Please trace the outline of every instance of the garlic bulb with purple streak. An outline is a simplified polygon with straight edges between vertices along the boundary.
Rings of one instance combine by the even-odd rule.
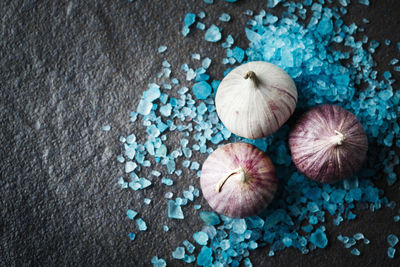
[[[347,178],[356,172],[361,166],[366,156],[368,145],[368,141],[364,129],[357,119],[355,115],[343,108],[336,105],[320,105],[312,109],[303,115],[289,134],[289,145],[292,155],[292,159],[298,170],[310,178],[319,182],[330,183]]]
[[[254,215],[263,210],[272,200],[277,188],[277,181],[275,175],[275,169],[270,159],[264,152],[252,145],[247,143],[231,143],[220,147],[211,154],[203,164],[200,182],[203,195],[213,209],[219,213],[223,214],[230,217],[239,217],[241,218]]]
[[[218,88],[216,95],[215,103],[218,116],[227,128],[236,135],[251,139],[256,139],[270,135],[282,126],[292,114],[296,106],[297,98],[297,90],[294,81],[284,70],[273,64],[261,61],[256,61],[244,64],[234,69],[223,79]]]

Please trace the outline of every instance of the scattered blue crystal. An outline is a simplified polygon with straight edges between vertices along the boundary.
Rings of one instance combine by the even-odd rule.
[[[204,23],[198,22],[197,21],[196,28],[201,30],[205,30],[206,27]]]
[[[144,203],[148,205],[151,203],[151,199],[147,198],[144,198]]]
[[[218,215],[214,212],[208,212],[202,211],[204,212],[200,212],[200,218],[204,221],[206,225],[216,225],[220,224],[220,220]]]
[[[167,50],[167,46],[163,46],[165,45],[161,46],[158,48],[158,53],[162,53],[166,51]]]
[[[229,14],[225,13],[222,13],[219,18],[220,21],[226,22],[230,21],[231,18]]]
[[[388,257],[393,259],[395,255],[396,249],[392,248],[394,247],[389,247],[387,251],[387,253]]]
[[[164,177],[164,178],[161,179],[161,182],[166,185],[168,186],[172,186],[174,182],[173,181],[172,179]]]
[[[369,0],[358,0],[358,2],[364,5],[369,6],[370,2],[369,4]]]
[[[102,128],[103,131],[107,132],[111,130],[111,126],[109,125],[104,125]]]
[[[398,237],[397,236],[393,234],[389,234],[387,237],[387,241],[391,247],[394,247],[399,241]]]
[[[214,2],[214,0],[203,0],[205,4],[206,3],[209,4],[213,4]]]
[[[358,256],[360,255],[360,251],[356,248],[354,248],[349,252],[352,254]]]
[[[175,251],[172,252],[172,257],[176,259],[183,259],[185,255],[185,251],[184,247],[177,247]]]
[[[207,245],[208,240],[209,238],[207,234],[201,231],[199,232],[197,232],[194,234],[193,235],[194,240],[200,245]]]
[[[132,220],[133,220],[138,213],[139,212],[137,212],[133,210],[129,209],[126,213],[129,219]]]
[[[203,246],[197,258],[197,264],[200,266],[209,266],[212,264],[213,260],[212,253],[212,249],[208,247],[204,246]]]
[[[165,259],[159,258],[156,256],[154,256],[151,261],[153,265],[153,267],[164,267],[168,266],[166,265],[166,261],[164,260]]]
[[[153,106],[153,104],[152,103],[147,101],[143,99],[141,99],[137,108],[137,112],[142,115],[148,115],[150,112]]]
[[[145,221],[142,219],[140,218],[136,220],[136,223],[140,231],[145,231],[147,230],[147,226]]]
[[[207,98],[211,93],[211,87],[208,83],[204,81],[200,81],[200,82],[195,83],[192,88],[193,92],[197,99],[201,99],[202,100]]]
[[[232,231],[237,234],[243,234],[246,230],[247,228],[246,223],[244,219],[235,219],[233,222],[232,227]]]
[[[222,36],[220,30],[216,25],[212,24],[207,30],[205,34],[205,40],[209,42],[218,42],[221,38]]]
[[[129,239],[133,241],[134,239],[135,241],[136,234],[132,232],[128,234]]]
[[[318,229],[312,234],[311,234],[310,238],[310,242],[316,246],[320,248],[324,248],[327,246],[328,242],[328,240],[325,233],[320,229]]]
[[[201,207],[201,205],[197,204],[195,206],[194,204],[194,209],[197,210],[199,210]]]
[[[163,225],[163,228],[164,232],[168,232],[169,231],[169,227],[167,225]]]
[[[180,206],[175,203],[175,201],[171,200],[169,200],[168,203],[168,216],[169,218],[178,219],[184,219],[184,215],[182,210]]]
[[[182,242],[183,244],[186,248],[189,253],[193,253],[195,249],[195,246],[187,240],[185,240]]]
[[[125,173],[129,173],[135,170],[137,166],[137,164],[136,163],[131,161],[127,161],[125,164]]]
[[[364,239],[364,235],[361,233],[356,233],[356,235],[355,233],[353,237],[357,240],[359,240]]]

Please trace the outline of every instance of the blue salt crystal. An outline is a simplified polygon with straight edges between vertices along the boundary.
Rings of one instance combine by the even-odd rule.
[[[393,92],[390,90],[384,90],[380,92],[379,92],[378,96],[383,100],[386,101],[388,100],[393,96]],[[391,77],[387,78],[388,79]]]
[[[172,192],[168,192],[163,196],[168,199],[169,199],[173,197],[173,193]]]
[[[212,61],[210,58],[206,57],[207,58],[204,58],[202,62],[202,66],[204,69],[208,69]]]
[[[196,53],[193,53],[192,55],[192,59],[199,60],[200,60],[200,54]]]
[[[197,210],[199,210],[201,207],[201,205],[197,204],[195,206],[194,204],[194,209]]]
[[[184,19],[184,25],[188,27],[192,25],[193,24],[194,24],[196,18],[196,14],[192,13],[187,13]]]
[[[312,234],[311,234],[310,238],[310,242],[316,246],[320,248],[324,248],[327,246],[328,242],[328,240],[325,233],[322,230],[318,229]]]
[[[125,161],[125,157],[124,159],[123,155],[118,155],[117,157],[117,161],[121,163],[124,163]]]
[[[395,222],[399,222],[400,220],[400,216],[399,215],[395,215],[397,216],[394,216],[394,220]]]
[[[169,218],[178,219],[184,219],[184,215],[182,210],[180,206],[175,203],[175,201],[171,200],[169,200],[168,203],[168,216]]]
[[[207,225],[216,225],[220,224],[220,220],[218,216],[215,212],[208,212],[202,211],[204,212],[200,212],[200,217],[206,224]]]
[[[137,166],[137,164],[136,163],[131,161],[127,161],[125,164],[125,173],[129,173],[135,170]]]
[[[136,223],[140,231],[145,231],[147,230],[147,226],[145,221],[142,219],[140,218],[136,220]]]
[[[148,85],[150,86],[149,87],[148,90],[144,91],[143,95],[143,99],[144,99],[149,102],[152,102],[157,99],[161,96],[160,86],[156,84],[152,83]]]
[[[293,240],[289,237],[287,236],[283,238],[282,241],[285,246],[285,247],[289,247],[292,246],[293,242]]]
[[[161,46],[158,48],[158,53],[162,53],[166,51],[167,50],[167,46],[163,46],[165,45]]]
[[[184,25],[181,31],[182,35],[185,37],[189,34],[190,30],[188,26]]]
[[[305,232],[309,233],[313,230],[313,226],[311,225],[305,225],[307,226],[302,226],[301,229]]]
[[[267,3],[267,7],[269,8],[273,8],[281,2],[283,2],[283,0],[268,0]]]
[[[207,245],[208,239],[209,239],[208,235],[204,232],[200,231],[201,232],[197,232],[194,234],[193,235],[194,240],[200,245],[204,245],[203,246]]]
[[[354,236],[354,239],[359,240],[364,239],[364,235],[361,233],[358,233],[354,234],[353,238]]]
[[[219,18],[219,20],[224,22],[228,22],[230,19],[231,18],[229,14],[225,13],[222,13]]]
[[[110,131],[111,127],[110,125],[104,125],[103,127],[102,125],[102,130],[106,132]]]
[[[221,38],[222,35],[221,34],[220,30],[216,25],[212,24],[207,30],[204,37],[206,41],[211,42],[218,42]]]
[[[195,246],[187,240],[185,240],[182,242],[183,244],[186,248],[189,253],[193,253],[195,249]]]
[[[205,30],[205,26],[206,27],[204,23],[198,22],[197,21],[196,28],[201,30]]]
[[[396,251],[397,250],[392,247],[389,247],[387,253],[388,257],[393,259]]]
[[[232,231],[235,233],[239,234],[243,234],[246,230],[247,228],[246,223],[244,219],[234,219],[232,226]]]
[[[249,258],[245,258],[243,262],[245,267],[253,267],[253,266]]]
[[[203,3],[209,4],[213,4],[214,2],[214,0],[202,0],[205,2]]]
[[[133,211],[135,210],[128,209],[126,213],[129,219],[132,220],[133,220],[138,213],[139,212]]]
[[[395,66],[394,69],[395,71],[400,72],[400,66]]]
[[[169,178],[165,178],[165,177],[161,179],[161,182],[166,185],[168,186],[172,186],[173,184],[173,180]]]
[[[153,267],[164,267],[168,266],[166,265],[166,261],[164,260],[165,259],[159,258],[156,256],[154,256],[151,261],[153,265]]]
[[[184,261],[187,263],[191,263],[195,261],[196,259],[197,258],[193,255],[185,255],[184,257]]]
[[[196,76],[196,74],[194,70],[190,68],[187,72],[186,75],[186,80],[188,81],[193,80]]]
[[[169,231],[169,227],[167,225],[163,225],[163,228],[164,232],[168,232]]]
[[[211,87],[208,83],[204,81],[200,81],[200,82],[195,83],[192,88],[193,92],[197,99],[206,99],[211,93]]]
[[[183,259],[185,255],[185,249],[182,247],[180,247],[178,246],[175,251],[172,252],[172,257],[176,259]]]
[[[221,250],[226,250],[230,248],[230,241],[225,239],[226,240],[222,240],[220,243],[220,247],[223,249]]]
[[[131,134],[126,137],[126,142],[129,144],[134,144],[136,141],[136,136],[133,134]]]
[[[245,56],[244,50],[236,46],[235,46],[232,52],[232,56],[236,59],[238,63],[242,63],[242,62],[244,58],[244,54]]]
[[[317,217],[312,215],[312,216],[309,217],[309,223],[314,225],[318,223],[318,218]]]
[[[212,253],[212,249],[206,246],[203,246],[197,258],[197,264],[200,266],[209,266],[212,264],[213,260]]]
[[[369,0],[358,0],[359,3],[364,5],[369,6],[370,2],[369,4]]]
[[[368,245],[370,242],[371,241],[366,238],[364,238],[364,244]]]
[[[192,170],[198,170],[200,166],[201,165],[197,162],[192,162],[190,168]]]
[[[387,237],[387,241],[391,247],[394,247],[399,241],[398,237],[397,236],[393,234],[389,234]]]
[[[194,199],[193,193],[189,191],[184,191],[183,194],[183,196],[187,199],[191,201],[195,200]]]
[[[134,239],[135,241],[136,234],[132,232],[131,231],[128,235],[129,239],[133,241]]]
[[[137,112],[142,115],[148,115],[150,112],[153,106],[153,104],[144,99],[141,99],[139,103],[137,108]]]
[[[352,254],[358,256],[360,255],[360,251],[356,248],[354,248],[349,252]]]
[[[201,19],[205,18],[206,14],[204,11],[201,11],[196,15]]]
[[[144,198],[144,203],[148,205],[151,203],[151,199],[147,198]]]

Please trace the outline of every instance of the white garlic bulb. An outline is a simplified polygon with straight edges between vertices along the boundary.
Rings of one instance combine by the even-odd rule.
[[[294,111],[297,100],[297,90],[294,81],[284,70],[273,64],[261,61],[255,61],[246,63],[234,69],[223,79],[218,88],[215,101],[216,109],[219,117],[226,127],[233,133],[239,136],[251,139],[255,139],[267,136],[273,133],[284,124]]]

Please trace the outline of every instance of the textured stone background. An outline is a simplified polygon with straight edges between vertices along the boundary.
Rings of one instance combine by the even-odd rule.
[[[247,46],[243,28],[249,18],[241,13],[246,9],[259,10],[266,7],[266,1],[244,0],[231,4],[219,0],[213,5],[206,5],[200,0],[154,0],[86,1],[22,0],[14,1],[2,0],[0,4],[0,87],[1,91],[0,106],[1,121],[0,140],[1,175],[0,186],[1,213],[0,224],[0,266],[40,265],[45,266],[107,265],[134,266],[148,266],[153,255],[165,258],[170,266],[179,266],[183,263],[172,259],[171,252],[182,241],[201,228],[202,224],[190,205],[184,208],[186,221],[169,220],[166,215],[166,202],[162,196],[168,189],[157,187],[138,192],[121,190],[115,183],[124,170],[114,159],[121,149],[118,137],[133,132],[143,140],[144,136],[143,126],[129,123],[129,111],[135,110],[141,94],[149,82],[154,80],[164,58],[172,64],[173,74],[181,80],[180,64],[191,61],[191,54],[196,52],[214,59],[211,71],[215,78],[221,79],[224,68],[220,63],[225,51],[218,45],[207,43],[203,40],[203,32],[195,30],[186,38],[182,38],[180,31],[184,15],[188,12],[206,11],[205,23],[222,25],[224,36],[231,32],[237,44],[243,48]],[[315,251],[305,256],[293,249],[288,249],[271,258],[267,256],[267,250],[257,249],[250,257],[255,266],[322,266],[326,265],[349,266],[400,266],[400,255],[398,250],[395,261],[388,259],[386,237],[390,233],[400,234],[400,226],[393,223],[393,211],[384,209],[374,213],[367,211],[360,213],[355,221],[345,222],[338,227],[333,226],[328,215],[329,245],[327,249]],[[372,22],[366,27],[366,34],[382,43],[386,38],[400,42],[400,2],[396,0],[373,0],[370,8],[356,4],[351,5],[344,21],[362,24],[361,20],[364,16]],[[360,257],[353,256],[336,239],[337,234],[352,235],[360,230],[372,241],[369,246],[358,246],[363,253]],[[131,230],[137,232],[136,225],[124,215],[128,208],[139,210],[149,227],[149,231],[138,233],[135,241],[130,241],[127,235]],[[389,59],[400,56],[394,45],[387,48],[383,45],[375,55],[379,69],[385,70]],[[191,183],[199,187],[197,178],[186,172],[171,190],[178,194]],[[400,201],[399,184],[388,189],[382,181],[380,186],[389,198]],[[219,22],[217,18],[224,11],[234,17],[230,23]],[[168,45],[168,51],[161,56],[155,50],[163,44]],[[101,125],[110,124],[113,129],[107,133],[101,131]],[[143,197],[150,197],[153,201],[150,206],[143,205]],[[169,224],[171,231],[166,234],[161,229],[161,224]],[[194,154],[199,163],[205,159],[205,155]],[[209,208],[199,197],[195,202]],[[180,136],[175,136],[168,141],[174,143]]]

